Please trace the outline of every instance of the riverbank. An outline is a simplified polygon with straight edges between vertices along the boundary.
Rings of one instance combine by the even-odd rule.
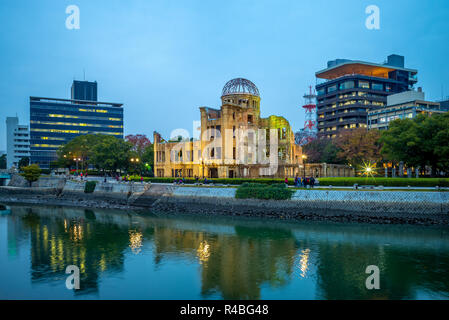
[[[434,191],[378,191],[356,190],[295,190],[290,200],[235,199],[236,189],[231,187],[187,186],[164,184],[98,182],[93,193],[84,193],[84,182],[68,180],[55,180],[35,187],[0,187],[0,202],[11,203],[37,204],[94,208],[121,209],[145,209],[154,212],[201,215],[258,217],[287,220],[321,220],[325,221],[400,224],[449,225],[449,193]]]

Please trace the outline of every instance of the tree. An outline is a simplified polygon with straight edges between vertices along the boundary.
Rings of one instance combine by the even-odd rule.
[[[142,158],[146,148],[151,145],[151,141],[145,136],[147,135],[138,134],[136,135],[128,135],[125,137],[125,141],[129,142],[132,146],[132,151],[136,153],[141,158]]]
[[[355,167],[359,166],[367,162],[377,162],[382,159],[380,151],[381,149],[381,143],[379,142],[380,134],[378,130],[368,130],[364,128],[359,128],[355,129],[342,131],[340,135],[336,140],[336,145],[340,150],[338,153],[338,157],[345,159],[350,164]]]
[[[154,158],[154,151],[153,145],[146,135],[138,134],[136,135],[129,135],[125,137],[125,140],[132,145],[131,151],[132,155],[131,156],[139,159],[139,162],[130,167],[131,170],[136,170],[140,173],[146,172],[151,175],[153,166]]]
[[[21,169],[23,167],[28,166],[30,161],[29,157],[24,157],[20,159],[18,165],[19,169]]]
[[[23,173],[20,174],[29,182],[30,188],[32,183],[32,182],[37,181],[39,178],[41,174],[41,170],[37,164],[32,164],[21,168],[23,172]]]
[[[88,134],[75,137],[66,144],[60,147],[57,153],[58,155],[58,164],[63,167],[69,167],[73,165],[77,161],[82,161],[84,167],[88,167],[91,162],[94,147],[107,135],[95,134]],[[80,159],[82,160],[75,160]]]
[[[307,156],[307,162],[312,163],[330,163],[339,164],[344,162],[344,159],[339,158],[338,155],[339,149],[332,140],[324,137],[320,137],[313,140],[307,144],[303,146],[303,151]]]
[[[400,119],[390,122],[389,129],[382,134],[381,141],[383,144],[382,153],[385,158],[393,162],[403,161],[409,167],[415,167],[420,166],[423,171],[426,165],[432,167],[432,176],[439,170],[443,170],[447,172],[449,169],[449,114],[433,114],[432,116],[420,115],[413,119]]]
[[[153,172],[154,164],[154,144],[149,144],[145,149],[143,153],[142,158],[143,171],[152,176],[154,175],[154,170]]]
[[[111,170],[115,171],[119,169],[124,169],[128,167],[129,161],[131,157],[131,151],[132,145],[125,141],[112,136],[103,136],[101,140],[93,147],[91,161],[98,169],[103,170]]]
[[[0,156],[0,169],[7,169],[7,165],[6,154],[4,154]]]

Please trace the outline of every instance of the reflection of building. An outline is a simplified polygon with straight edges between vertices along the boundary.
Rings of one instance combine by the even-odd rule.
[[[195,176],[213,178],[258,177],[263,176],[294,176],[299,170],[299,166],[302,162],[301,153],[301,147],[294,143],[294,135],[289,123],[285,118],[272,115],[265,119],[260,116],[260,98],[258,89],[253,83],[246,79],[238,78],[228,82],[223,89],[221,99],[222,104],[219,110],[201,106],[201,132],[199,140],[191,139],[187,141],[164,141],[158,133],[154,133],[155,151],[155,175],[159,177],[191,177]]]
[[[410,90],[417,81],[417,70],[404,68],[404,56],[390,55],[386,63],[382,64],[341,59],[328,62],[328,68],[317,72],[316,77],[327,81],[316,86],[318,105],[318,132],[330,138],[337,137],[337,130],[363,127],[367,127],[367,112],[373,108],[385,106],[387,96],[391,94]]]
[[[408,91],[388,96],[387,99],[387,106],[385,107],[373,109],[368,112],[368,129],[376,129],[383,130],[388,129],[389,122],[398,119],[410,119],[414,118],[419,114],[425,114],[430,115],[434,113],[442,113],[447,112],[449,108],[440,107],[440,103],[436,102],[425,101],[425,96],[419,87],[418,91]]]
[[[72,88],[72,99],[61,99],[34,97],[30,97],[31,162],[37,163],[43,168],[49,168],[51,162],[57,160],[56,152],[59,147],[77,136],[87,134],[106,134],[115,136],[118,138],[123,138],[123,111],[122,104],[101,102],[97,102],[97,82],[74,81]],[[85,100],[85,98],[95,99],[93,101]]]
[[[19,163],[20,159],[26,157],[30,157],[30,138],[29,129],[27,125],[20,125],[18,117],[6,117],[7,151],[7,170],[13,166],[17,168]]]

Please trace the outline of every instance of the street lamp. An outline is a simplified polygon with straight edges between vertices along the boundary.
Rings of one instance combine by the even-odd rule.
[[[130,160],[133,164],[137,164],[139,163],[140,159],[136,157],[137,158],[131,158]],[[135,165],[134,165],[134,169],[135,169]]]
[[[303,178],[305,178],[306,166],[306,164],[305,166],[307,157],[305,154],[302,154],[303,164],[304,169],[303,174]]]
[[[78,161],[82,160],[80,158],[76,158],[76,157],[72,160],[76,161],[76,171],[78,174]]]

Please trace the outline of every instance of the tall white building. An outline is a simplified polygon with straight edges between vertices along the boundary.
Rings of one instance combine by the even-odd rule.
[[[7,168],[15,167],[18,168],[18,164],[21,158],[26,157],[30,158],[30,137],[29,126],[25,125],[20,125],[18,117],[8,117],[6,118],[7,154]]]

